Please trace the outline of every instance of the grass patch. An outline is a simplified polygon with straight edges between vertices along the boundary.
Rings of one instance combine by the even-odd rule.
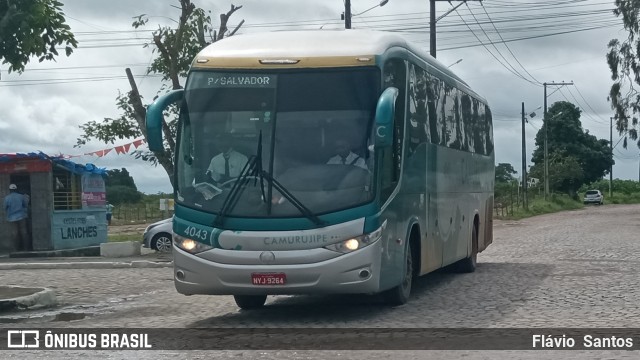
[[[132,233],[130,234],[108,234],[108,242],[117,242],[134,241],[138,241],[138,242],[142,241],[142,237],[141,234],[136,233]]]
[[[536,196],[535,198],[529,200],[529,209],[527,210],[514,204],[512,212],[509,204],[504,210],[504,217],[501,209],[497,215],[494,210],[494,218],[509,220],[516,220],[539,215],[563,211],[580,209],[585,207],[582,201],[584,197],[584,193],[578,193],[579,200],[576,200],[565,194],[551,194],[549,200],[545,201],[543,197]],[[636,192],[632,193],[613,192],[612,196],[608,196],[608,191],[602,191],[604,198],[604,204],[640,204],[640,193]]]
[[[630,193],[632,194],[616,193],[614,192],[611,197],[608,196],[608,192],[603,192],[604,198],[604,204],[635,204],[640,203],[640,193]]]
[[[506,209],[504,216],[493,214],[498,219],[503,219],[516,220],[539,215],[563,211],[580,209],[584,207],[583,203],[580,201],[576,201],[567,195],[561,194],[552,194],[549,200],[546,201],[542,198],[536,198],[529,201],[529,206],[528,211],[521,207],[515,207],[514,205],[513,213],[506,214]]]

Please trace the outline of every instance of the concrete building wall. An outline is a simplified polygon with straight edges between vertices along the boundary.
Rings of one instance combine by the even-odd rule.
[[[52,186],[53,182],[51,173],[31,173],[31,231],[34,250],[51,250],[53,247],[51,236],[53,203]]]
[[[10,178],[9,174],[0,174],[0,253],[8,253],[14,250],[14,246],[13,242],[17,235],[17,234],[7,221],[6,218],[6,214],[4,208],[4,199],[9,193]]]

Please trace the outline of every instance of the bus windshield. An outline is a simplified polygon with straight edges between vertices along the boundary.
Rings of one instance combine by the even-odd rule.
[[[376,103],[380,90],[380,71],[372,68],[277,71],[271,73],[243,71],[192,71],[188,79],[181,111],[180,132],[177,159],[177,201],[186,206],[220,214],[240,176],[247,172],[241,190],[224,214],[236,217],[304,217],[296,201],[315,215],[350,208],[369,202],[373,199],[373,155],[370,151],[372,126]]]

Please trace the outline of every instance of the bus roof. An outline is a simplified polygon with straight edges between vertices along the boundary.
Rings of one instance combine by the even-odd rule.
[[[463,83],[461,79],[432,57],[424,50],[408,42],[402,37],[393,33],[367,30],[342,30],[281,31],[235,35],[216,42],[208,46],[198,54],[193,64],[195,68],[210,68],[214,67],[233,68],[251,68],[264,67],[256,60],[267,59],[277,60],[296,59],[303,59],[305,64],[289,65],[291,67],[359,66],[375,64],[373,56],[384,54],[391,47],[401,47],[407,49],[431,65],[447,75]]]
[[[236,35],[211,44],[201,52],[198,56],[213,57],[285,57],[290,56],[302,57],[376,55],[381,54],[390,47],[395,45],[406,46],[405,39],[391,33],[360,30],[310,30],[308,31],[282,31]]]

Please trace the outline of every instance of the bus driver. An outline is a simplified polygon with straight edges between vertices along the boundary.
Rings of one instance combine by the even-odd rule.
[[[336,164],[351,165],[359,167],[365,170],[369,170],[368,169],[365,162],[363,158],[356,154],[351,151],[349,144],[345,139],[338,139],[335,143],[335,149],[336,155],[328,160],[327,164]]]
[[[248,160],[246,156],[241,153],[234,150],[231,143],[230,139],[223,137],[217,139],[216,146],[220,152],[219,154],[213,157],[206,172],[207,176],[217,183],[223,183],[233,178],[237,178],[241,172]]]

